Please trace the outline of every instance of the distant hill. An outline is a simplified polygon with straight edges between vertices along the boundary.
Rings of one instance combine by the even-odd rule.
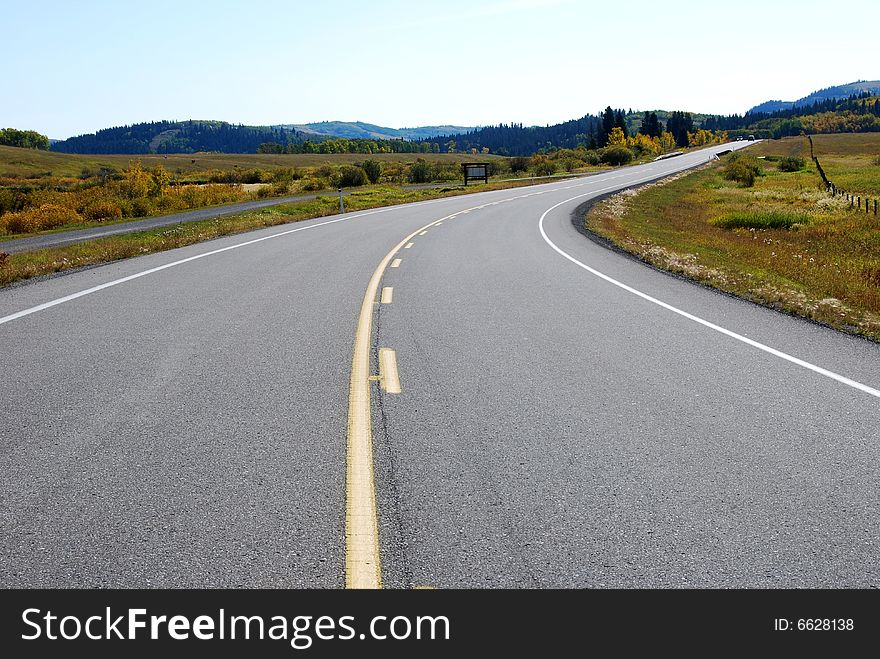
[[[254,153],[261,144],[268,142],[283,144],[300,143],[307,138],[291,128],[235,125],[219,121],[185,121],[181,122],[159,121],[105,129],[93,133],[51,143],[51,151],[82,154],[133,154],[214,152],[235,153]]]
[[[880,95],[872,95],[872,92],[863,90],[843,99],[837,99],[832,96],[823,100],[815,95],[806,98],[817,98],[807,105],[792,105],[788,108],[769,112],[752,111],[743,115],[711,116],[702,123],[707,130],[728,131],[731,138],[752,134],[761,138],[777,138],[806,134],[852,132],[880,132]],[[816,94],[827,93],[823,91]]]
[[[395,129],[362,122],[324,121],[326,122],[280,126],[284,128],[292,128],[309,136],[313,135],[354,139],[380,139],[384,140],[395,139],[416,140],[425,139],[440,134],[463,133],[473,130],[473,127],[464,127],[450,125]]]
[[[255,153],[261,144],[274,143],[282,146],[299,145],[306,141],[318,143],[333,139],[403,140],[416,142],[437,134],[447,132],[467,132],[473,128],[446,125],[396,129],[360,122],[346,122],[332,121],[300,125],[252,126],[237,125],[219,121],[190,120],[181,122],[159,121],[108,128],[93,133],[51,142],[51,149],[60,152],[84,154],[119,154],[186,153],[209,151],[229,153]]]
[[[867,92],[873,95],[880,95],[880,80],[876,81],[861,81],[830,87],[816,91],[796,101],[787,101],[773,100],[762,103],[748,110],[748,114],[765,113],[772,113],[791,109],[797,107],[810,106],[817,102],[845,99],[857,94]]]

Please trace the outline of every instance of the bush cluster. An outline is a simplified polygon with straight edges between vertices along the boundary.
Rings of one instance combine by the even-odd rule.
[[[779,159],[778,170],[784,172],[797,172],[805,168],[805,162],[804,158],[795,156],[786,156]]]
[[[633,152],[627,147],[620,145],[615,145],[604,148],[601,152],[600,157],[601,162],[615,166],[623,165],[632,161],[634,157]]]
[[[792,213],[776,211],[743,211],[741,212],[732,212],[711,221],[716,226],[726,229],[746,228],[751,229],[790,229],[796,225],[803,225],[809,223],[809,217],[801,213]]]
[[[763,175],[763,171],[757,159],[752,156],[744,154],[734,153],[729,156],[723,170],[723,175],[725,179],[735,181],[746,187],[753,187],[756,178]]]

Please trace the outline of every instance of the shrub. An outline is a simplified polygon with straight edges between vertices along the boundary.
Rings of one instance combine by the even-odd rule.
[[[729,158],[723,169],[723,175],[725,179],[735,181],[741,184],[745,187],[753,187],[756,177],[763,175],[763,171],[757,160],[752,156],[734,153]]]
[[[155,207],[152,201],[147,198],[138,198],[131,201],[130,210],[131,208],[131,216],[136,217],[146,217],[155,213]]]
[[[31,233],[38,231],[40,228],[35,208],[30,210],[8,213],[4,215],[0,219],[0,226],[7,232],[12,234]]]
[[[488,174],[491,176],[498,176],[508,174],[511,172],[509,164],[505,159],[497,159],[488,160]]]
[[[118,219],[122,217],[122,211],[118,204],[108,201],[99,200],[91,203],[83,209],[83,215],[87,220],[94,221],[102,221],[110,219]]]
[[[366,160],[361,166],[365,173],[370,183],[375,184],[378,182],[381,174],[381,163],[372,159],[370,160]]]
[[[515,174],[522,172],[526,172],[528,169],[530,164],[530,160],[528,157],[516,156],[509,159],[511,172]]]
[[[9,212],[15,210],[15,199],[12,191],[4,188],[0,188],[0,215],[6,212]]]
[[[598,165],[601,161],[600,156],[595,150],[591,150],[585,152],[583,156],[583,161],[588,165]]]
[[[556,172],[557,166],[555,162],[548,159],[548,157],[544,155],[535,155],[532,159],[532,165],[534,176],[550,176]]]
[[[333,185],[338,188],[347,187],[356,187],[366,185],[369,181],[368,177],[364,169],[360,167],[351,165],[343,165],[338,170],[332,179]]]
[[[754,229],[788,229],[797,224],[806,224],[810,221],[808,215],[773,211],[754,211],[744,212],[732,212],[712,220],[712,224],[720,228],[729,229],[745,228]]]
[[[426,183],[430,181],[431,173],[429,164],[423,159],[419,158],[415,163],[411,165],[409,173],[409,180],[413,183]]]
[[[603,148],[600,158],[601,162],[616,166],[627,164],[633,159],[633,154],[631,150],[623,146],[615,145]]]
[[[253,169],[239,172],[236,182],[249,184],[262,183],[271,181],[272,177],[271,173],[258,169]]]
[[[273,184],[271,189],[272,189],[273,194],[280,196],[289,194],[291,191],[291,181],[281,181]]]
[[[429,179],[433,181],[457,181],[462,179],[462,170],[459,165],[451,164],[444,164],[439,162],[434,164],[430,171]]]
[[[298,178],[297,171],[293,168],[280,168],[273,171],[271,181],[276,184],[281,183],[287,183]]]
[[[805,168],[805,162],[804,158],[793,156],[787,156],[780,159],[778,166],[779,171],[786,172],[797,172]]]
[[[318,191],[328,187],[326,181],[320,178],[309,176],[301,181],[300,187],[303,192]]]
[[[36,214],[35,215],[38,228],[42,230],[55,228],[69,224],[77,223],[82,221],[82,217],[74,210],[63,206],[52,204],[46,204],[29,212]]]

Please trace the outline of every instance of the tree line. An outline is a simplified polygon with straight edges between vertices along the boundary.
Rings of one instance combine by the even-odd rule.
[[[50,141],[48,137],[35,131],[27,130],[21,130],[13,128],[0,129],[0,145],[41,150],[48,150],[50,147]]]
[[[768,113],[762,112],[750,112],[743,115],[711,116],[704,121],[703,127],[710,130],[743,131],[753,130],[762,131],[764,136],[776,138],[798,135],[804,132],[863,132],[880,130],[880,104],[877,97],[872,96],[868,91],[842,100],[833,98],[814,102],[812,105],[800,106]]]
[[[294,128],[245,126],[216,121],[186,121],[182,122],[158,121],[103,129],[93,134],[83,135],[57,142],[52,146],[52,150],[66,153],[89,154],[109,153],[128,154],[171,153],[190,153],[208,151],[231,153],[255,153],[261,144],[268,142],[288,143],[302,140],[301,135]]]

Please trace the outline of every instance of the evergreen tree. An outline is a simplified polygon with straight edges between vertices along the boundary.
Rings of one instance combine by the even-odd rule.
[[[601,147],[605,147],[608,142],[608,138],[615,125],[615,116],[614,112],[610,106],[607,106],[602,116],[602,121],[599,127],[599,131],[597,136],[598,146]]]
[[[646,112],[644,116],[638,132],[649,137],[659,137],[663,130],[662,126],[655,112]]]
[[[628,130],[627,130],[625,117],[622,110],[617,110],[614,116],[614,127],[620,128],[623,131],[624,137],[629,137]]]

